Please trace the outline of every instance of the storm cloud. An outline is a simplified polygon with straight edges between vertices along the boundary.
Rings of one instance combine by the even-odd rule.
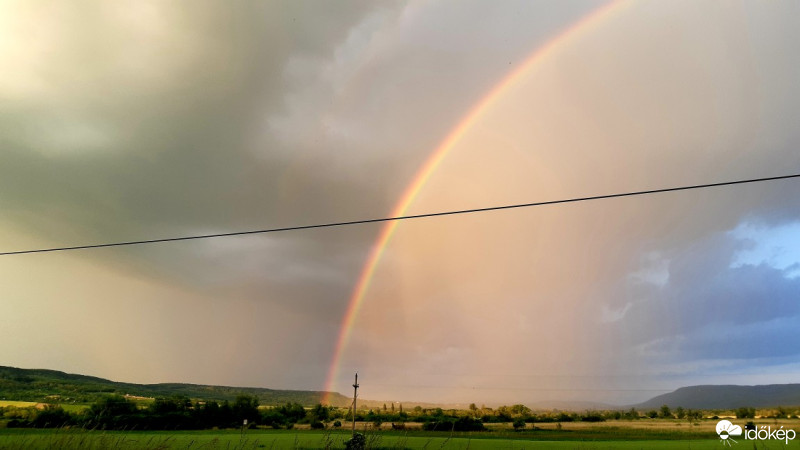
[[[75,8],[44,1],[7,3],[0,7],[0,152],[0,250],[7,251],[250,230],[383,217],[391,213],[431,153],[495,86],[558,36],[561,43],[479,115],[416,197],[408,212],[416,213],[537,201],[786,174],[797,172],[800,62],[791,44],[799,40],[797,4],[631,3],[576,2],[297,3],[85,3]],[[402,223],[383,253],[340,363],[340,390],[355,369],[364,375],[365,397],[439,401],[536,401],[568,397],[625,402],[712,376],[722,382],[783,381],[798,373],[792,362],[800,350],[790,336],[800,320],[797,236],[800,213],[795,180],[698,191]],[[321,390],[352,294],[381,228],[373,225],[2,258],[1,338],[10,344],[0,354],[0,364],[58,369],[135,382],[177,381]]]

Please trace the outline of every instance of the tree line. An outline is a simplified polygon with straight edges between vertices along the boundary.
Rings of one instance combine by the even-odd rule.
[[[307,424],[313,429],[337,427],[354,419],[351,409],[331,407],[318,404],[311,408],[291,402],[275,407],[260,407],[257,397],[243,394],[237,396],[234,401],[193,401],[182,395],[158,398],[146,405],[142,405],[123,396],[111,395],[98,400],[80,412],[68,412],[58,405],[45,405],[43,409],[6,407],[0,409],[0,420],[4,420],[9,428],[38,428],[79,427],[90,429],[125,430],[180,430],[263,426],[277,428],[292,428],[297,424]],[[472,403],[467,410],[416,407],[405,411],[401,403],[397,409],[393,403],[389,409],[384,403],[383,408],[362,409],[355,412],[356,422],[367,422],[378,428],[389,422],[394,429],[404,429],[406,422],[422,423],[423,429],[433,431],[482,431],[487,423],[511,423],[515,429],[535,429],[535,423],[570,422],[600,422],[608,420],[667,419],[685,419],[692,423],[705,417],[704,412],[677,407],[673,412],[666,404],[658,410],[641,412],[632,407],[628,411],[611,410],[605,411],[565,412],[554,411],[534,413],[531,409],[521,404],[491,408],[479,407]],[[742,407],[735,411],[738,418],[754,418],[756,412],[754,408]],[[780,407],[775,417],[791,417],[793,411]]]
[[[123,396],[113,395],[96,401],[83,411],[74,413],[66,411],[59,405],[46,405],[42,410],[14,408],[6,408],[2,415],[9,420],[6,425],[9,428],[54,428],[74,426],[90,429],[125,430],[177,430],[223,428],[239,428],[245,423],[253,426],[264,422],[265,411],[259,409],[258,399],[254,396],[240,395],[233,402],[199,401],[193,403],[188,397],[176,396],[165,398],[157,398],[147,406],[142,408],[135,402]],[[300,404],[289,404],[274,410],[268,410],[271,420],[288,422],[287,415],[295,414],[298,409],[306,415],[305,409]]]

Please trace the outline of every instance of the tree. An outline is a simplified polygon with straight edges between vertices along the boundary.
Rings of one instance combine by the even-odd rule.
[[[661,406],[659,413],[659,417],[662,418],[672,418],[671,408],[666,404]]]
[[[61,406],[56,405],[46,404],[43,410],[39,411],[31,423],[34,428],[58,428],[73,423],[74,419],[69,413],[65,412]]]
[[[156,398],[154,401],[149,407],[150,412],[157,414],[162,414],[178,412],[185,412],[191,408],[191,403],[190,399],[184,396],[177,395],[169,398]]]
[[[531,409],[524,405],[520,404],[516,404],[510,407],[510,411],[513,417],[527,417],[532,413]]]
[[[207,402],[197,404],[194,411],[194,414],[200,426],[204,428],[210,428],[214,426],[228,426],[223,420],[219,404],[214,401],[205,401]]]
[[[681,419],[685,418],[686,412],[683,407],[679,406],[676,409],[675,413],[677,418],[680,419]]]
[[[309,413],[311,421],[318,421],[325,422],[330,419],[330,408],[319,403],[315,405]]]
[[[226,427],[237,426],[238,424],[234,422],[236,422],[231,405],[226,399],[220,406],[218,410],[218,422],[219,426]]]
[[[99,400],[90,406],[89,410],[90,414],[97,417],[104,416],[115,416],[131,414],[135,413],[137,410],[136,404],[122,396],[116,395],[112,395]]]
[[[242,424],[245,419],[251,424],[257,423],[260,417],[258,410],[259,403],[257,397],[246,395],[238,395],[236,398],[231,408],[232,413],[237,426]]]
[[[605,418],[599,412],[593,411],[588,411],[583,415],[580,420],[584,422],[601,422],[605,421]]]
[[[85,414],[86,421],[85,425],[89,427],[95,427],[111,429],[125,428],[129,426],[133,415],[137,413],[138,409],[135,403],[122,396],[116,395],[103,398],[92,404]]]
[[[512,417],[512,413],[510,409],[506,406],[500,406],[497,410],[497,414],[496,414],[498,421],[503,422],[510,422],[513,420]]]
[[[702,419],[703,415],[701,411],[695,410],[687,410],[686,413],[687,422],[692,423],[701,419]]]
[[[564,412],[560,412],[556,418],[557,422],[571,422],[575,420],[573,416],[568,414]]]
[[[524,430],[526,425],[525,420],[522,418],[518,418],[514,420],[512,425],[515,431],[517,431]]]
[[[288,423],[296,423],[306,417],[306,412],[302,405],[298,403],[290,402],[277,408],[278,412],[284,417]]]
[[[101,398],[89,407],[88,416],[95,421],[105,421],[105,419],[134,414],[137,410],[135,403],[131,402],[127,398],[117,395]]]

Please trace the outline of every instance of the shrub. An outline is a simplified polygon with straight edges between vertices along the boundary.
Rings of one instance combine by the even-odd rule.
[[[593,412],[595,413],[588,413],[585,415],[581,417],[581,421],[586,422],[602,422],[606,420],[600,413],[599,413]]]
[[[26,421],[14,418],[7,422],[6,427],[9,428],[24,428],[28,426],[28,424]]]
[[[444,419],[436,421],[431,421],[427,422],[423,425],[423,429],[427,431],[482,431],[487,430],[480,420],[474,419],[467,417],[461,417],[456,420],[450,419]]]
[[[62,409],[60,406],[48,405],[39,412],[31,423],[32,426],[36,428],[57,428],[74,423],[73,417]]]
[[[345,441],[345,450],[364,450],[366,446],[366,439],[364,435],[360,433],[355,433],[351,439]]]

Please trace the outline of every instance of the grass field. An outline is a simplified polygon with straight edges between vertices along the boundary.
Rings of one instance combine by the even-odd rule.
[[[250,430],[245,433],[231,430],[218,431],[164,432],[115,432],[72,430],[40,430],[0,429],[0,449],[26,449],[198,449],[342,449],[350,434],[345,431],[266,430]],[[616,440],[611,433],[601,433],[603,439],[578,438],[578,434],[564,433],[559,436],[548,433],[504,433],[500,432],[458,433],[450,436],[446,433],[402,432],[367,432],[369,448],[378,449],[465,450],[500,449],[580,449],[584,450],[639,449],[678,449],[697,450],[726,448],[712,431],[702,438],[680,439],[681,435],[667,439],[640,439],[646,435],[640,433],[628,440],[625,428],[616,428],[623,433]],[[770,450],[771,449],[800,448],[800,441],[793,441],[787,446],[777,441],[763,441],[754,446],[753,442],[738,438],[739,444],[733,444],[733,448]]]
[[[35,402],[25,401],[14,401],[0,400],[0,408],[5,407],[27,408],[41,406],[42,408],[44,404]],[[79,413],[90,407],[86,404],[59,404],[59,406],[69,413]]]

